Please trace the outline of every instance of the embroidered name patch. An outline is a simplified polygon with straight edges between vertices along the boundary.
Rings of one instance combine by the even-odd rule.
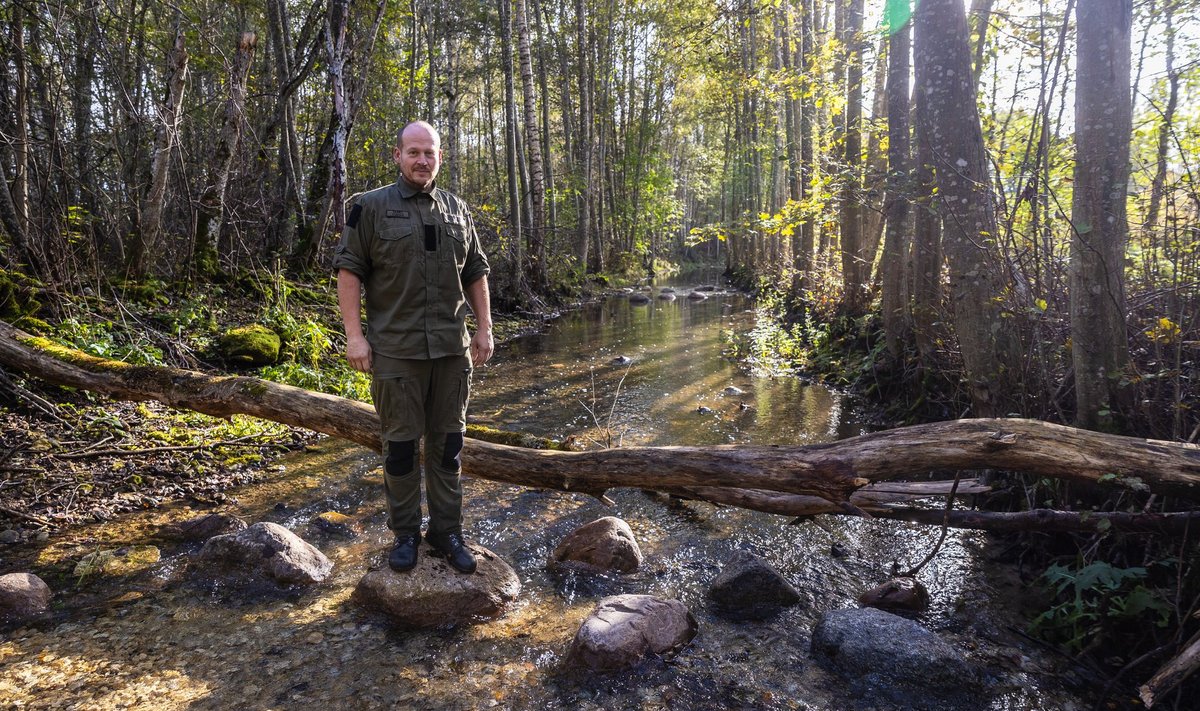
[[[410,218],[410,212],[406,210],[386,210],[386,218]]]

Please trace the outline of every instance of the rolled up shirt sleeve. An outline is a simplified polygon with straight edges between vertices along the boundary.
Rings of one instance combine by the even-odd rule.
[[[466,260],[460,275],[461,283],[464,287],[471,284],[490,273],[490,265],[480,243],[473,218],[468,214],[468,239]]]

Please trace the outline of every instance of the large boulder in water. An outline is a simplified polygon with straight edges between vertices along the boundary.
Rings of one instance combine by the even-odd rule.
[[[478,560],[474,574],[462,574],[450,568],[443,558],[435,557],[432,548],[426,543],[421,543],[417,567],[405,572],[396,572],[386,567],[368,572],[355,588],[352,599],[361,606],[381,612],[400,627],[411,629],[442,627],[499,616],[520,593],[520,580],[509,565],[492,551],[473,543],[467,544]]]
[[[738,549],[731,557],[711,584],[707,594],[716,604],[716,610],[724,616],[736,619],[763,619],[777,613],[784,607],[796,604],[801,598],[799,592],[768,562],[748,551]]]
[[[609,516],[592,521],[567,535],[552,552],[548,566],[553,570],[582,570],[588,572],[610,572],[627,573],[637,570],[644,559],[632,531],[626,522],[616,517]]]
[[[900,708],[953,708],[978,685],[977,672],[958,651],[931,631],[914,621],[874,608],[834,610],[823,616],[814,629],[811,644],[812,654],[827,668],[850,682],[852,690],[860,694],[885,699],[890,706]]]
[[[602,599],[577,632],[566,659],[567,666],[596,671],[612,671],[635,666],[650,654],[663,654],[683,647],[696,635],[697,623],[687,608],[681,601],[656,598],[648,595],[620,595]]]
[[[237,568],[260,574],[284,584],[312,584],[323,580],[332,572],[333,563],[316,548],[282,526],[268,522],[258,522],[239,532],[214,536],[206,542],[199,555],[199,559],[223,568]]]
[[[11,573],[0,576],[0,624],[15,623],[19,624],[38,618],[47,612],[52,593],[47,584],[39,577],[31,573]]]

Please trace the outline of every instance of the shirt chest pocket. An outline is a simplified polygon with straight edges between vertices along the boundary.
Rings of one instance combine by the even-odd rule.
[[[378,233],[377,252],[375,259],[377,263],[392,265],[408,263],[413,259],[414,246],[416,238],[414,229],[410,226],[395,227],[382,230]]]
[[[458,271],[465,266],[467,247],[466,243],[467,229],[465,218],[449,214],[446,218],[444,229],[446,237],[444,244],[447,248],[443,250],[442,259],[447,262],[452,262]]]

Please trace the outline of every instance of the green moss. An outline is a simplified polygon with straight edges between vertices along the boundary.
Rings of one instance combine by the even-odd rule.
[[[258,398],[266,394],[268,387],[265,381],[255,379],[253,380],[248,380],[241,385],[241,391],[245,394],[255,398]]]
[[[156,279],[148,279],[140,282],[128,281],[117,281],[112,284],[123,296],[127,300],[146,306],[167,306],[171,301],[166,294],[167,288],[164,283]]]
[[[54,328],[50,324],[43,320],[29,315],[25,315],[12,322],[14,326],[30,333],[38,335],[44,335],[53,332]]]
[[[37,312],[41,308],[41,304],[36,298],[42,289],[40,283],[18,272],[0,270],[0,319],[12,321]]]
[[[525,433],[507,431],[480,425],[469,424],[467,428],[467,436],[472,438],[489,442],[511,446],[536,449],[543,449],[563,451],[571,451],[571,446],[567,443],[546,438],[538,437]]]
[[[274,363],[278,359],[281,343],[280,336],[270,329],[257,324],[230,329],[220,339],[220,354],[228,361],[253,365],[266,365]]]
[[[73,348],[67,347],[45,337],[30,337],[18,339],[24,344],[30,347],[44,352],[55,359],[72,364],[92,372],[119,371],[126,371],[135,367],[127,363],[89,355]]]

